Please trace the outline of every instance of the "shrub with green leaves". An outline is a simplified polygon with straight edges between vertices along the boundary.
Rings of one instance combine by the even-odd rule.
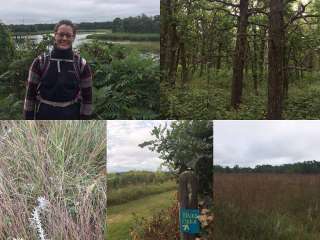
[[[82,55],[90,62],[94,73],[94,108],[95,118],[104,119],[153,119],[158,117],[159,109],[159,89],[160,69],[159,62],[150,57],[120,46],[110,44],[110,45],[103,44],[96,42],[83,45],[80,50]]]

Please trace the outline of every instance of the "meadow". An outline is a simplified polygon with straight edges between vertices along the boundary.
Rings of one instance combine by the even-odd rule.
[[[278,240],[314,240],[319,239],[320,233],[320,192],[319,188],[320,184],[320,175],[302,174],[219,174],[214,175],[214,239],[221,240],[219,239],[237,240],[241,239],[252,240],[267,240],[271,239]]]
[[[103,239],[105,228],[106,204],[106,158],[105,123],[98,121],[45,121],[41,122],[17,121],[1,121],[0,126],[0,147],[1,151],[0,162],[0,239],[75,239],[83,239],[87,240]]]
[[[133,239],[131,234],[132,228],[136,229],[135,223],[142,219],[150,219],[152,215],[162,210],[167,208],[173,204],[177,187],[176,183],[171,174],[164,172],[132,171],[128,172],[122,173],[112,173],[108,174],[108,204],[107,227],[108,230],[106,239]]]

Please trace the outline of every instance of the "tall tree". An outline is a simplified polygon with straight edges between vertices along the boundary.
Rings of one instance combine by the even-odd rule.
[[[268,61],[269,65],[268,72],[268,110],[267,119],[281,119],[282,114],[283,102],[283,93],[284,71],[285,38],[284,37],[284,5],[283,0],[270,0],[270,5],[269,24],[270,22],[269,30],[268,53]]]
[[[233,71],[232,84],[231,101],[231,105],[234,109],[238,109],[241,102],[242,91],[243,85],[243,70],[245,65],[245,61],[247,44],[247,39],[248,13],[248,6],[249,0],[240,0],[239,8],[240,10],[239,22],[238,23],[236,43],[234,56],[233,61]]]

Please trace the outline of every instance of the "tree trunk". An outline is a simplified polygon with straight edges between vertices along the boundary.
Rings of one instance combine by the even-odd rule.
[[[265,46],[266,40],[265,42],[266,34],[266,30],[262,28],[260,36],[261,38],[261,42],[259,54],[259,81],[261,82],[265,78],[264,74],[265,54]]]
[[[182,70],[181,75],[181,79],[183,87],[187,82],[188,80],[188,74],[186,58],[185,46],[183,42],[181,42],[180,45],[180,57]]]
[[[257,48],[257,40],[256,33],[257,35],[256,27],[254,24],[252,28],[253,34],[253,39],[252,56],[251,60],[253,84],[254,88],[255,95],[258,95],[258,78],[257,67],[257,63],[258,59],[257,54],[258,49]]]
[[[222,45],[220,42],[218,45],[218,54],[217,56],[216,69],[218,73],[221,68],[221,59]]]
[[[161,70],[163,73],[163,77],[165,76],[165,72],[167,69],[168,64],[167,66],[168,46],[168,39],[169,27],[168,18],[170,10],[170,0],[161,0],[160,5],[161,3],[161,14],[160,19],[161,17],[160,36],[160,64]]]
[[[179,56],[178,58],[179,52],[179,47],[178,43],[179,41],[176,29],[176,24],[174,23],[171,24],[170,38],[170,42],[169,49],[170,49],[168,62],[169,66],[168,65],[169,70],[168,77],[168,81],[172,87],[174,87],[176,83],[177,68],[178,64]]]
[[[178,61],[177,57],[178,53],[178,37],[176,29],[176,23],[171,20],[175,10],[175,0],[161,0],[161,29],[160,27],[161,35],[160,42],[161,46],[160,51],[160,67],[162,72],[162,76],[161,81],[167,81],[171,86],[175,86],[176,78],[176,66],[177,66],[176,62]]]
[[[240,16],[238,24],[237,35],[235,50],[233,61],[233,71],[232,86],[231,101],[231,105],[234,109],[238,109],[241,102],[242,91],[243,85],[243,71],[245,63],[246,48],[247,42],[247,36],[248,14],[248,0],[240,0]]]
[[[268,60],[269,64],[268,73],[268,108],[267,119],[281,119],[283,106],[283,93],[284,71],[284,48],[285,44],[284,39],[284,26],[283,13],[284,9],[283,0],[270,0],[270,13],[269,20],[270,24],[269,29],[269,41]]]

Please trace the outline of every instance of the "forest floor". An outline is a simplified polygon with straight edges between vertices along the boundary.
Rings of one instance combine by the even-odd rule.
[[[108,207],[107,220],[107,232],[108,240],[119,240],[117,239],[125,240],[130,239],[130,228],[134,222],[135,217],[143,218],[147,218],[151,216],[161,210],[170,207],[174,201],[176,193],[176,191],[169,191],[166,192],[149,196],[123,204],[114,206]]]
[[[217,73],[200,76],[197,74],[191,77],[192,79],[182,87],[179,81],[175,88],[169,87],[161,84],[161,117],[173,119],[254,119],[258,120],[266,119],[267,111],[267,99],[268,93],[266,80],[259,81],[258,95],[254,90],[252,80],[250,76],[244,80],[244,87],[242,97],[242,103],[237,111],[232,109],[230,105],[231,99],[231,72],[224,71]],[[303,79],[295,80],[290,79],[288,97],[284,99],[283,119],[319,119],[320,113],[320,80],[320,73],[306,73]]]
[[[214,212],[215,214],[214,239],[227,239],[232,240],[245,239],[268,240],[266,239],[283,240],[314,240],[319,239],[320,233],[320,193],[319,189],[320,179],[320,175],[312,174],[251,174],[215,174],[214,179]]]

